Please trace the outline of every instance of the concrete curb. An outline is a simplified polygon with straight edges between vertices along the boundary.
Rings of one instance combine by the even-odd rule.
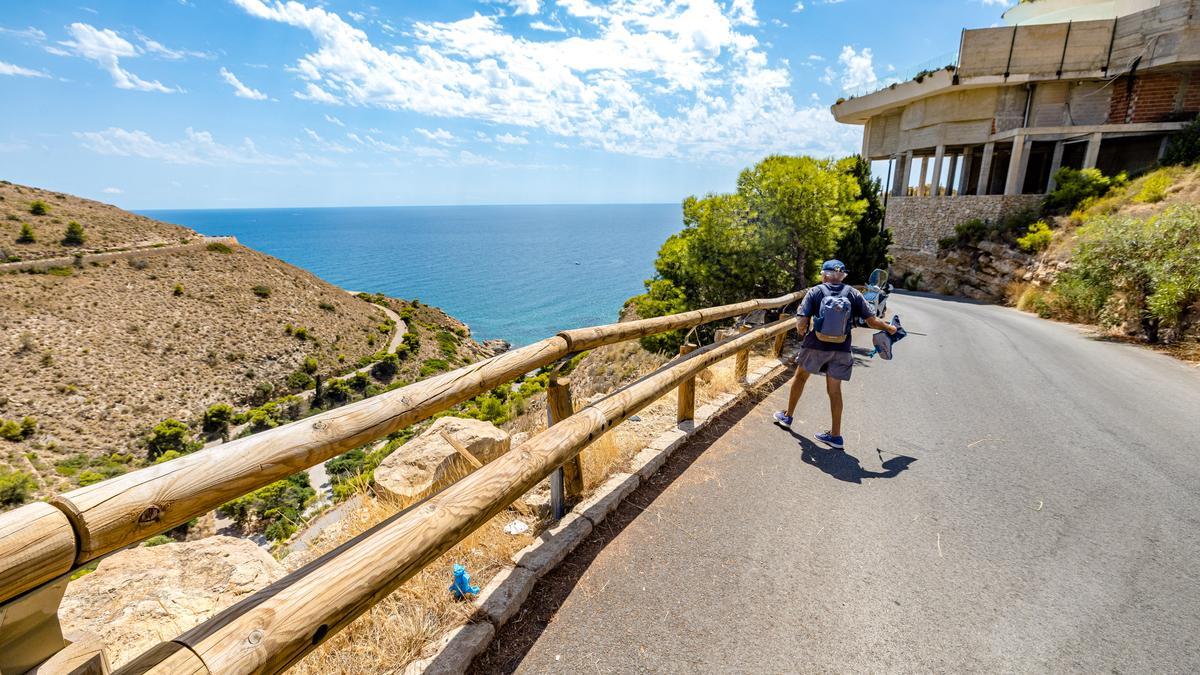
[[[405,675],[420,673],[456,674],[465,672],[475,658],[487,648],[498,630],[519,611],[539,579],[551,571],[563,560],[631,493],[660,469],[676,449],[727,411],[748,397],[756,386],[771,380],[788,367],[790,360],[785,358],[767,363],[749,374],[741,391],[724,394],[697,409],[694,420],[682,423],[660,435],[632,458],[628,472],[614,474],[586,500],[577,505],[557,524],[541,533],[535,542],[513,555],[514,567],[504,569],[492,579],[476,598],[475,623],[454,629],[441,639],[433,656],[411,664],[403,671]]]

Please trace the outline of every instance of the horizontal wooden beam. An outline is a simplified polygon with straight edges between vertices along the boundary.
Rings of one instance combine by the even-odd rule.
[[[1,602],[48,582],[70,571],[76,558],[76,536],[65,513],[47,503],[37,502],[0,514],[0,576]]]
[[[0,603],[36,585],[61,574],[65,550],[72,549],[76,566],[180,525],[224,503],[424,419],[575,352],[671,330],[683,329],[761,309],[780,307],[800,299],[802,292],[776,297],[610,325],[566,331],[540,342],[327,412],[58,495],[50,501],[61,513],[53,514],[41,507],[40,517],[59,519],[46,544],[26,548],[29,534],[0,528]],[[33,513],[26,506],[11,513]],[[63,528],[62,513],[69,519],[69,527]],[[27,516],[9,516],[18,522]]]
[[[756,343],[792,329],[793,321],[783,319],[748,333],[698,350],[561,421],[419,505],[385,521],[297,571],[176,638],[175,643],[188,646],[210,672],[226,674],[277,673],[285,670],[495,515],[608,430],[702,370]]]

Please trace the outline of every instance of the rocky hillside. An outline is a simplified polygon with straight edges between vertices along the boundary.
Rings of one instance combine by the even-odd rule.
[[[204,243],[190,230],[137,216],[111,206],[27,187],[3,184],[1,207],[10,217],[0,229],[0,249],[20,251],[20,258],[60,256],[70,248],[48,238],[60,221],[81,223],[88,251],[126,248],[144,242],[192,242],[185,248],[149,248],[119,260],[91,262],[86,257],[45,272],[0,273],[0,458],[0,506],[54,492],[122,472],[148,461],[144,440],[153,427],[169,417],[186,422],[199,438],[201,416],[211,404],[231,404],[236,411],[312,387],[312,374],[331,378],[371,364],[393,343],[402,346],[400,329],[379,304],[406,315],[414,334],[405,342],[413,348],[388,382],[412,379],[478,358],[483,349],[469,339],[467,327],[436,309],[380,297],[357,298],[303,270],[234,243]],[[19,221],[36,223],[37,243],[19,245]],[[32,216],[29,204],[39,200],[49,208],[45,216]]]

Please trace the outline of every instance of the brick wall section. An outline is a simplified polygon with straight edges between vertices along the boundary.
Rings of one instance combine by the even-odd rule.
[[[1134,76],[1132,96],[1128,95],[1129,77],[1121,77],[1114,82],[1108,123],[1138,123],[1176,121],[1189,114],[1200,113],[1200,70],[1188,73],[1151,73]]]
[[[937,252],[938,240],[953,235],[955,226],[972,219],[978,218],[989,222],[1014,212],[1038,206],[1043,195],[989,195],[967,196],[917,197],[889,197],[884,226],[893,232],[893,249],[914,251]]]

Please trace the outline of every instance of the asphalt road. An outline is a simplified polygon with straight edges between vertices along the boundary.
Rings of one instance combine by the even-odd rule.
[[[823,379],[810,379],[792,435],[772,425],[769,417],[786,402],[786,386],[743,408],[726,432],[689,443],[536,589],[526,609],[499,633],[490,650],[473,664],[476,672],[884,672],[907,671],[1068,672],[1196,672],[1200,659],[1200,370],[1144,348],[1096,340],[1078,329],[1007,309],[908,294],[891,300],[912,336],[898,344],[896,360],[861,362],[846,389],[845,453],[823,451],[810,440],[828,425]],[[869,331],[859,330],[855,344],[869,345]]]

